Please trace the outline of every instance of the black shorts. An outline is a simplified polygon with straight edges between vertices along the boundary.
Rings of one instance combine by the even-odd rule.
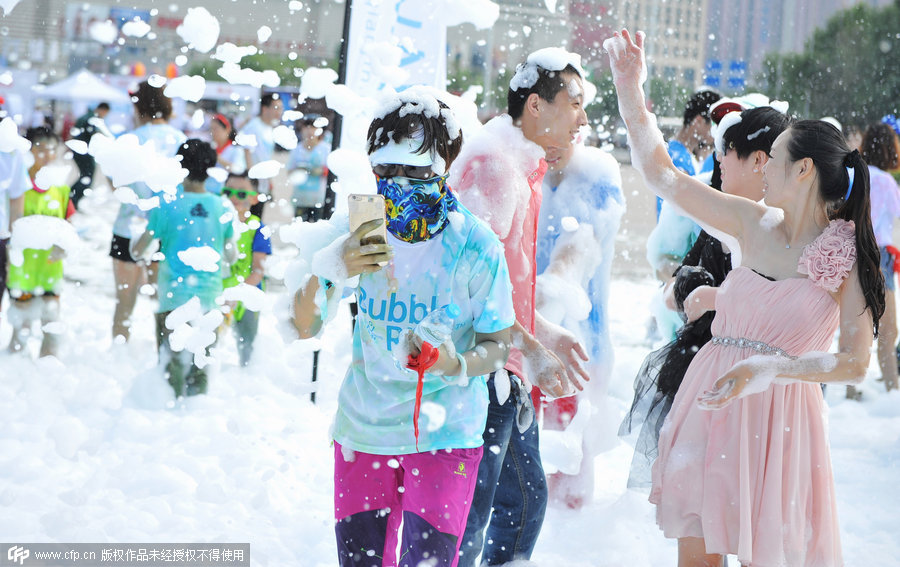
[[[2,297],[3,293],[6,289],[8,256],[7,253],[7,246],[10,239],[0,239],[0,302],[2,302]]]
[[[10,290],[10,296],[13,301],[18,302],[26,302],[36,297],[47,298],[58,298],[59,294],[56,292],[49,292],[45,291],[40,294],[35,294],[31,292],[24,292],[16,290]]]
[[[109,256],[117,260],[132,263],[136,263],[136,259],[133,258],[130,252],[130,245],[131,239],[113,234]]]

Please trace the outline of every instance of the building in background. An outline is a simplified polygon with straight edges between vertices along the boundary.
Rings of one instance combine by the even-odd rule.
[[[862,0],[730,0],[726,2],[709,2],[706,13],[708,33],[706,37],[705,83],[728,92],[739,91],[748,85],[752,85],[761,72],[766,55],[773,52],[784,53],[801,52],[817,28],[824,27],[827,21],[837,12],[851,7]],[[863,0],[873,6],[885,6],[893,0]]]
[[[80,68],[106,74],[167,74],[179,55],[185,55],[185,64],[177,66],[184,70],[197,61],[208,61],[210,55],[183,50],[184,42],[175,32],[190,7],[203,7],[218,18],[221,27],[219,42],[231,42],[237,45],[255,45],[268,54],[296,58],[298,66],[319,65],[324,61],[333,63],[339,52],[344,5],[333,0],[321,1],[290,2],[283,0],[193,0],[188,3],[161,2],[150,0],[115,1],[27,0],[18,3],[10,14],[0,18],[0,66],[19,70],[36,69],[46,82],[57,80]],[[91,26],[111,21],[119,31],[113,42],[107,46],[97,41]],[[151,32],[140,38],[126,36],[121,31],[123,24],[136,19],[145,22],[151,26]],[[264,25],[271,30],[271,36],[262,43],[257,33]]]
[[[707,19],[705,15],[711,2],[707,0],[619,0],[613,15],[618,27],[625,27],[631,30],[644,30],[650,39],[646,51],[649,75],[678,83],[692,90],[702,81],[706,51]]]
[[[648,87],[651,98],[661,82],[674,92],[689,92],[704,84],[731,94],[753,84],[767,52],[799,52],[811,34],[837,11],[855,5],[855,0],[638,0],[496,0],[501,16],[491,30],[477,30],[470,23],[448,28],[448,89],[461,93],[471,86],[482,88],[483,118],[505,108],[505,89],[517,63],[533,50],[556,45],[583,55],[584,67],[597,76],[608,68],[601,42],[618,28],[642,29],[653,39],[647,44],[651,78],[661,79]],[[267,55],[282,59],[285,68],[296,73],[308,66],[334,65],[341,46],[344,0],[193,0],[183,3],[148,0],[21,0],[11,13],[0,18],[0,69],[12,69],[18,82],[52,83],[83,67],[100,74],[143,76],[153,73],[171,76],[186,73],[199,62],[210,62],[210,55],[188,50],[176,32],[189,7],[203,6],[220,20],[220,42],[256,46]],[[107,46],[97,41],[90,28],[108,21],[119,30]],[[136,19],[148,23],[151,31],[140,39],[121,33],[122,25]],[[257,33],[266,25],[272,33],[264,42]],[[893,0],[867,0],[872,5],[885,5]],[[366,0],[355,0],[354,7],[365,10]]]
[[[654,39],[648,43],[648,60],[651,76],[658,76],[689,91],[702,84],[706,44],[706,19],[704,15],[709,0],[557,0],[495,0],[500,6],[500,18],[491,31],[477,32],[470,26],[460,26],[447,38],[450,48],[449,77],[463,77],[462,86],[476,81],[485,87],[484,112],[487,116],[505,107],[505,87],[517,63],[523,60],[531,51],[548,46],[562,47],[582,55],[584,68],[595,75],[607,71],[608,63],[602,49],[602,42],[616,30],[626,27],[632,30],[642,29]]]

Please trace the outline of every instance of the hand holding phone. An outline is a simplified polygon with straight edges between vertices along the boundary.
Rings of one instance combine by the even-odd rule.
[[[353,276],[363,273],[371,273],[382,269],[388,264],[393,255],[392,247],[387,244],[387,236],[385,218],[384,198],[380,195],[355,195],[349,195],[349,209],[351,234],[344,247],[343,258],[348,275]]]
[[[356,232],[362,224],[375,220],[381,220],[380,225],[364,233],[359,240],[361,245],[374,244],[386,244],[385,205],[384,197],[380,195],[373,195],[351,194],[348,198],[350,232]]]

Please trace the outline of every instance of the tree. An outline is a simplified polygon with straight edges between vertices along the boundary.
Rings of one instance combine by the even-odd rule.
[[[834,15],[823,28],[816,31],[800,54],[770,54],[765,61],[765,70],[760,78],[770,96],[789,101],[793,110],[804,117],[815,118],[832,115],[843,123],[862,126],[887,114],[897,112],[897,94],[900,89],[900,1],[879,9],[862,3]]]
[[[280,84],[286,86],[300,86],[302,73],[294,71],[298,69],[303,70],[310,66],[308,62],[298,60],[292,60],[285,56],[265,53],[254,54],[243,57],[240,63],[241,67],[259,71],[271,69],[277,72],[281,80]],[[223,65],[221,61],[210,59],[208,61],[195,63],[189,68],[187,74],[201,76],[208,81],[223,81],[216,71]],[[337,70],[337,59],[327,61],[327,66]]]

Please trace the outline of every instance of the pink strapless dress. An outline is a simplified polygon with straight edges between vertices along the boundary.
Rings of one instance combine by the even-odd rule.
[[[701,409],[695,400],[737,362],[761,352],[732,344],[707,344],[701,349],[689,367],[659,437],[659,455],[652,468],[653,485],[649,501],[657,505],[657,521],[667,538],[702,537],[708,553],[736,554],[741,563],[755,567],[835,567],[843,565],[828,439],[826,409],[821,388],[816,382],[771,386],[764,392],[737,399],[724,408],[712,411]],[[818,239],[804,250],[799,271],[809,277],[772,281],[743,266],[732,270],[719,290],[712,330],[713,337],[752,340],[776,348],[791,356],[830,349],[839,321],[839,307],[829,291],[835,291],[852,268],[856,257],[852,223],[834,220]]]

